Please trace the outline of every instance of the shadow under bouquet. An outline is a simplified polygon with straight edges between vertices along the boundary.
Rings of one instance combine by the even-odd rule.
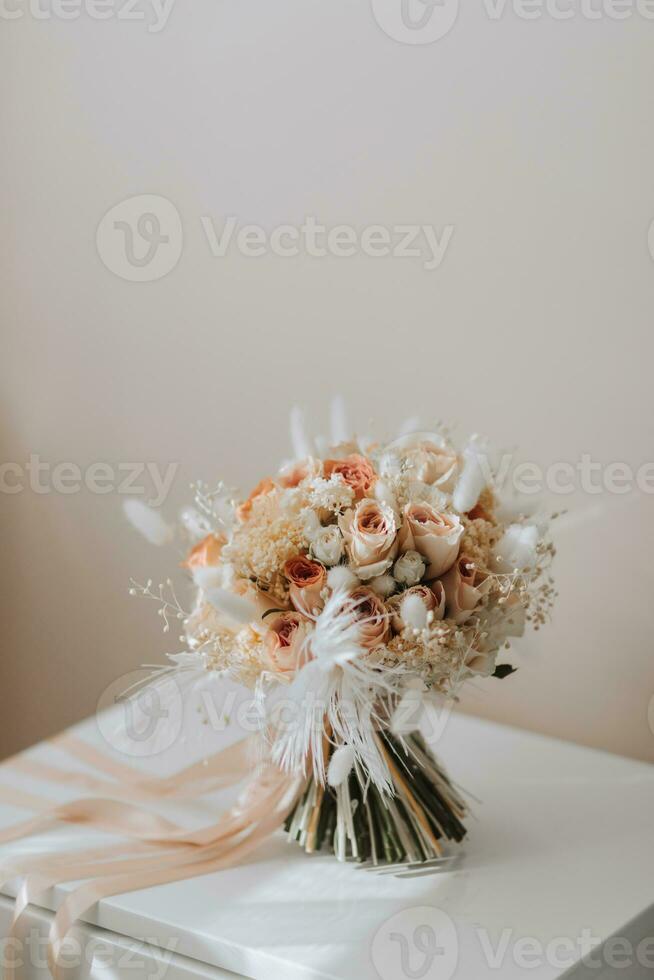
[[[337,401],[332,412],[332,440],[308,438],[299,411],[292,414],[294,458],[260,482],[245,500],[221,484],[214,490],[196,485],[196,505],[182,515],[189,548],[184,564],[197,590],[193,611],[184,617],[185,650],[173,657],[176,669],[198,668],[221,672],[254,689],[260,724],[260,769],[296,780],[283,826],[307,852],[329,849],[339,858],[383,864],[426,862],[440,857],[444,840],[460,842],[465,835],[466,803],[418,730],[422,718],[456,697],[460,685],[469,677],[506,677],[514,668],[498,661],[499,652],[530,623],[537,629],[546,621],[555,592],[548,570],[554,551],[542,524],[501,506],[495,493],[492,462],[484,442],[476,438],[458,451],[443,431],[409,432],[385,444],[350,437]],[[138,506],[131,516],[140,522]]]

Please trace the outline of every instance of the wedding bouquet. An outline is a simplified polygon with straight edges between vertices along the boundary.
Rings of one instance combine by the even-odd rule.
[[[254,689],[260,724],[261,764],[297,779],[299,789],[286,817],[285,828],[308,852],[330,847],[339,859],[371,860],[374,864],[428,861],[440,855],[442,841],[463,839],[466,804],[417,729],[420,717],[444,700],[456,698],[460,685],[469,677],[505,677],[514,668],[497,660],[501,650],[530,623],[537,629],[546,621],[555,592],[548,569],[554,552],[542,525],[501,505],[495,492],[491,456],[479,437],[457,451],[444,431],[410,432],[386,443],[350,437],[339,402],[335,402],[331,442],[306,436],[300,412],[293,413],[294,458],[263,479],[244,500],[222,484],[210,491],[205,485],[196,486],[196,507],[183,513],[183,529],[190,542],[184,564],[197,590],[192,612],[172,609],[184,622],[184,651],[172,657],[178,670],[201,667],[228,675]],[[132,503],[128,509],[137,526],[148,520],[142,505]],[[134,584],[133,591],[152,595],[150,588]]]
[[[208,671],[229,676],[253,689],[258,731],[168,776],[151,776],[65,732],[53,740],[57,748],[98,769],[98,775],[39,765],[38,774],[65,789],[82,787],[87,795],[42,807],[37,815],[1,831],[0,843],[28,837],[61,822],[119,835],[125,843],[59,852],[27,850],[0,862],[0,880],[22,878],[9,937],[29,903],[39,903],[52,884],[83,881],[63,899],[51,925],[47,959],[53,976],[59,979],[61,949],[76,919],[102,897],[215,872],[240,862],[281,826],[309,852],[331,848],[338,858],[388,865],[441,861],[442,842],[463,839],[466,804],[418,729],[440,701],[455,700],[461,683],[472,677],[505,677],[514,669],[497,655],[530,622],[536,630],[546,621],[555,594],[549,568],[554,551],[543,525],[499,500],[491,455],[478,437],[458,451],[444,431],[406,432],[388,443],[349,437],[340,401],[333,407],[332,441],[307,438],[299,411],[292,414],[294,457],[243,499],[225,486],[196,486],[196,505],[181,514],[186,554],[183,563],[197,593],[191,611],[183,610],[171,582],[156,589],[133,582],[131,591],[160,601],[165,630],[181,620],[183,649],[148,682],[157,686],[178,674],[180,692],[184,675],[209,679]],[[248,780],[235,803],[206,826],[192,829],[155,811],[160,805],[203,797]],[[124,505],[129,518],[153,543],[165,543],[174,533],[158,513],[135,499]],[[3,763],[3,770],[34,771],[35,764],[18,756]]]

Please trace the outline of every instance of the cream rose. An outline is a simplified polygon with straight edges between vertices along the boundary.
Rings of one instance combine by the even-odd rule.
[[[396,518],[391,507],[375,500],[362,500],[355,508],[349,510],[339,518],[339,525],[346,543],[350,567],[362,580],[368,580],[382,575],[392,564],[398,550]]]
[[[393,570],[393,576],[398,583],[411,587],[416,585],[421,581],[426,569],[426,564],[423,558],[417,551],[409,550],[400,556],[396,561]]]
[[[326,583],[326,569],[320,562],[312,560],[304,555],[299,555],[285,562],[284,572],[290,583],[289,597],[294,608],[307,617],[315,616],[322,610],[324,603],[321,593]]]
[[[479,574],[475,565],[468,556],[460,556],[450,570],[443,576],[441,580],[445,593],[448,618],[452,618],[457,625],[464,623],[472,614],[482,598],[487,588],[479,578]]]
[[[339,528],[336,524],[320,528],[313,534],[311,542],[312,550],[315,557],[325,565],[330,567],[338,564],[343,554],[344,546],[343,537]]]
[[[408,504],[404,511],[404,521],[398,536],[400,549],[405,552],[411,550],[416,551],[426,559],[427,567],[425,577],[430,580],[441,576],[452,566],[458,555],[461,537],[464,529],[458,516],[437,511],[427,503]]]
[[[398,475],[402,471],[409,479],[430,485],[435,485],[444,490],[451,490],[459,468],[459,460],[456,453],[439,434],[430,432],[414,432],[399,438],[387,446],[380,465],[382,475]]]
[[[300,613],[289,611],[276,616],[269,622],[264,642],[266,652],[271,670],[278,674],[289,675],[294,674],[299,667],[307,660],[311,658],[305,643],[309,628],[309,623]]]
[[[420,441],[406,452],[404,459],[404,472],[411,478],[429,485],[436,485],[442,488],[451,487],[457,470],[458,461],[456,453],[449,447],[429,441]]]

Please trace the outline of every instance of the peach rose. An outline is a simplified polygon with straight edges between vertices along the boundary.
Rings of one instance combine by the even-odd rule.
[[[271,478],[266,477],[257,484],[248,497],[236,510],[236,516],[240,521],[244,521],[248,519],[251,513],[254,501],[259,497],[271,492],[274,488],[274,483]]]
[[[484,587],[475,564],[466,556],[460,556],[453,566],[443,577],[441,581],[445,592],[447,608],[447,617],[453,619],[457,625],[462,624],[471,616],[484,594]]]
[[[435,582],[433,589],[423,584],[412,587],[399,594],[392,597],[387,604],[391,615],[391,623],[394,631],[399,634],[406,628],[406,624],[402,617],[402,604],[405,598],[412,595],[417,596],[424,604],[428,612],[432,612],[434,620],[442,620],[445,612],[445,594],[441,582]]]
[[[404,522],[399,533],[399,546],[402,551],[415,550],[427,560],[426,579],[432,579],[439,577],[451,567],[457,557],[464,528],[456,515],[442,513],[437,511],[427,503],[408,504],[404,512]]]
[[[356,507],[345,512],[339,519],[339,526],[345,540],[351,569],[362,579],[367,580],[382,575],[392,564],[398,550],[396,518],[392,508],[386,504],[370,499],[359,501]]]
[[[285,562],[284,572],[290,583],[290,600],[295,609],[304,615],[310,617],[320,612],[324,604],[321,594],[326,582],[326,570],[320,562],[311,559],[304,555],[299,555]]]
[[[351,608],[355,620],[359,628],[359,642],[367,649],[372,649],[383,644],[387,640],[390,630],[390,618],[383,601],[375,592],[364,586],[360,586],[352,591],[348,599],[348,608]]]
[[[376,475],[371,463],[367,458],[359,454],[353,453],[341,459],[329,459],[324,462],[324,474],[326,479],[330,479],[333,474],[340,474],[346,484],[354,491],[355,499],[359,500],[366,496],[373,486],[376,479]]]
[[[226,540],[224,536],[211,533],[194,546],[182,566],[191,569],[218,565],[221,552]]]
[[[264,642],[267,655],[271,669],[276,673],[287,675],[294,674],[297,670],[310,656],[306,648],[305,642],[308,632],[309,623],[299,612],[288,611],[275,616],[269,623]]]

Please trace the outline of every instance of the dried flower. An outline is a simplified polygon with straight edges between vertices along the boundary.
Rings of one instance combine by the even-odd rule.
[[[389,506],[372,499],[360,501],[353,510],[348,510],[339,520],[339,525],[345,539],[350,566],[360,578],[367,580],[381,575],[390,567],[397,552],[398,545],[396,538],[397,527],[394,512]]]
[[[426,573],[427,579],[433,579],[441,575],[450,568],[458,555],[460,539],[463,533],[463,527],[458,516],[437,511],[427,504],[409,504],[404,510],[404,522],[399,535],[400,548],[404,551],[411,550],[417,551],[426,559],[428,567]]]
[[[284,612],[268,623],[268,628],[265,638],[265,648],[268,658],[270,667],[274,672],[285,675],[294,674],[301,664],[310,657],[305,642],[309,628],[309,621],[298,612]]]
[[[327,566],[332,566],[338,564],[342,557],[344,549],[344,542],[342,534],[337,525],[329,525],[321,528],[313,534],[311,541],[311,547],[313,553],[317,559]]]
[[[326,582],[326,569],[320,562],[312,560],[304,555],[299,555],[288,560],[284,566],[284,572],[290,583],[289,598],[295,609],[307,616],[317,615],[324,605],[321,594]]]
[[[393,576],[398,583],[403,584],[410,587],[416,585],[422,579],[426,569],[426,564],[421,555],[416,551],[408,550],[397,559],[393,568]]]
[[[366,457],[353,453],[341,459],[327,459],[324,464],[324,472],[327,478],[333,475],[340,475],[345,483],[354,491],[355,499],[359,500],[366,496],[372,488],[376,478],[376,474],[372,465]]]

